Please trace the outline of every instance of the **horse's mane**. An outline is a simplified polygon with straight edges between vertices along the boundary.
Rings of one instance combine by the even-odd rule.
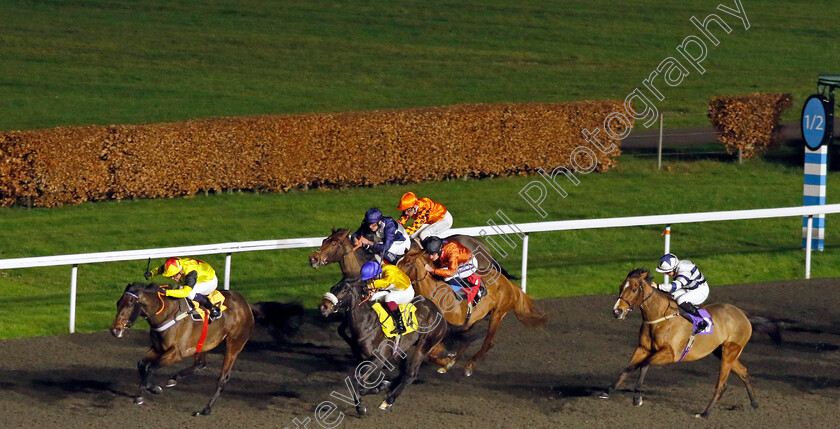
[[[148,284],[140,282],[135,282],[127,285],[124,292],[130,292],[136,294],[142,292],[156,292],[160,287],[160,285],[153,283]]]
[[[627,276],[628,278],[633,277],[638,277],[644,280],[649,284],[653,281],[653,277],[649,270],[642,268],[636,268],[630,272]]]
[[[404,258],[409,258],[413,261],[415,259],[419,257],[424,257],[427,255],[425,251],[421,248],[416,248],[418,249],[411,248],[413,249],[408,250],[403,257]]]

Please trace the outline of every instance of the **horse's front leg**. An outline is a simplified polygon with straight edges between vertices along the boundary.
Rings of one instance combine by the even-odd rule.
[[[642,392],[643,394],[643,382],[650,365],[647,363],[641,366],[638,380],[634,389],[634,397],[633,402],[635,406],[641,406],[643,403]]]
[[[493,312],[486,337],[480,349],[470,358],[465,367],[465,375],[469,377],[472,375],[475,363],[480,358],[490,350],[494,346],[496,333],[506,313],[498,310]],[[463,351],[465,348],[459,351]]]
[[[615,384],[608,387],[606,391],[599,395],[599,398],[604,399],[609,399],[609,395],[614,391],[617,390],[627,377],[631,373],[637,369],[642,363],[650,355],[650,351],[640,345],[636,349],[627,367],[623,370]]]
[[[349,332],[349,326],[348,322],[345,318],[338,327],[338,333],[341,338],[350,346],[352,355],[356,361],[362,361],[362,353],[356,341]]]
[[[146,354],[138,363],[138,369],[140,377],[140,387],[137,395],[135,399],[135,404],[143,404],[145,400],[142,395],[144,390],[157,394],[162,393],[162,388],[152,383],[151,379],[154,371],[158,368],[179,362],[182,358],[177,348],[172,348],[161,354],[151,348]]]
[[[187,376],[191,375],[197,371],[206,368],[206,355],[204,351],[200,353],[195,355],[195,359],[193,365],[178,372],[172,376],[171,376],[166,385],[167,389],[173,387],[177,385],[178,380]]]

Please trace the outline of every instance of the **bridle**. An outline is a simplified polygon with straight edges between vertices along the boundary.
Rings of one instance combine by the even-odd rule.
[[[622,296],[620,294],[618,300],[625,302],[629,308],[628,311],[632,311],[632,309],[636,307],[640,307],[656,293],[651,286],[651,292],[648,296],[643,298],[641,302],[637,305],[634,305]],[[639,293],[644,294],[644,288],[640,286],[637,296]],[[640,281],[645,282],[641,278]]]

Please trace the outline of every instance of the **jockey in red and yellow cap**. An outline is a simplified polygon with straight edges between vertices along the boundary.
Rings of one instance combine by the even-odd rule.
[[[182,284],[177,288],[166,288],[165,296],[176,298],[188,298],[197,302],[204,308],[208,309],[212,319],[220,316],[220,310],[210,302],[208,295],[218,288],[218,279],[212,266],[205,262],[191,258],[168,258],[164,264],[144,273],[147,280],[156,275],[162,275]]]
[[[421,241],[427,237],[432,236],[442,237],[453,225],[453,219],[451,215],[443,205],[426,198],[418,199],[414,193],[408,192],[401,197],[398,209],[404,212],[397,222],[404,226],[410,217],[414,219],[411,225],[405,228],[406,233],[413,238],[419,238]]]

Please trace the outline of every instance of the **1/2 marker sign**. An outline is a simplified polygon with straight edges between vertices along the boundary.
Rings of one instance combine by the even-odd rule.
[[[817,150],[820,146],[829,142],[832,138],[833,126],[833,109],[828,99],[824,96],[820,94],[814,94],[807,99],[803,108],[801,120],[801,127],[802,135],[807,147],[812,150]]]

